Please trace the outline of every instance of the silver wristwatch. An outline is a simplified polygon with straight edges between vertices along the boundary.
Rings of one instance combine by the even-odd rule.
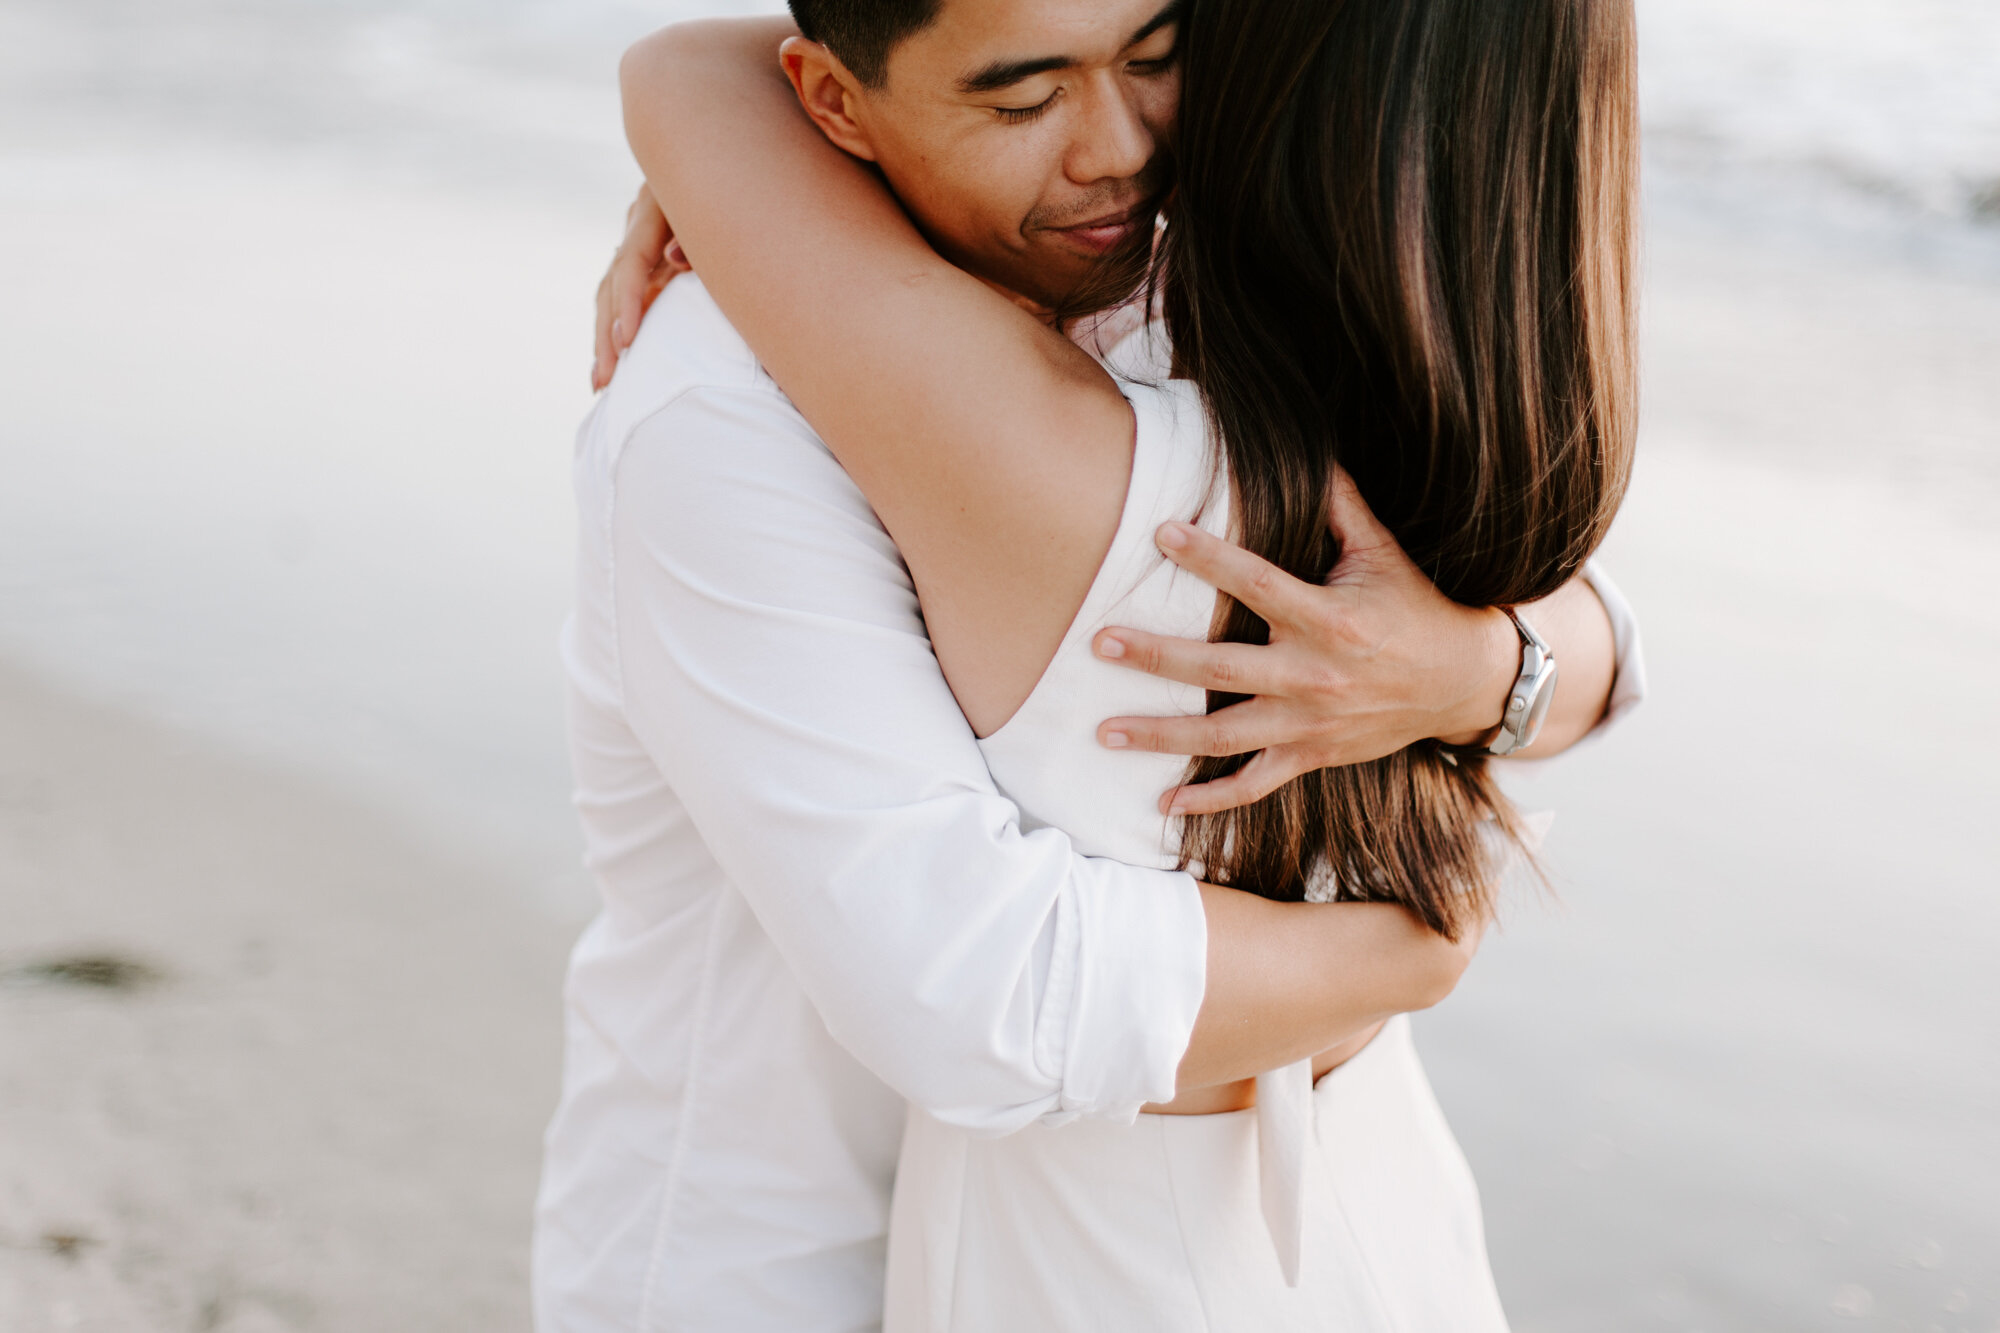
[[[1558,672],[1557,663],[1547,643],[1510,607],[1501,607],[1516,629],[1522,641],[1522,656],[1520,672],[1508,697],[1498,734],[1486,751],[1491,755],[1504,756],[1531,745],[1537,737],[1553,701]]]

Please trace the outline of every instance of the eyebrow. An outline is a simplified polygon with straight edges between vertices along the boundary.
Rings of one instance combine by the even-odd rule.
[[[958,90],[966,94],[990,93],[1009,87],[1042,73],[1070,68],[1080,63],[1074,56],[1047,56],[1034,58],[997,60],[958,80]],[[1180,18],[1186,0],[1171,1],[1130,36],[1120,49],[1129,49]]]

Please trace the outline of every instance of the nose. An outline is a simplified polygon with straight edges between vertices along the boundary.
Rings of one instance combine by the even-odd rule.
[[[1109,179],[1128,179],[1140,175],[1157,151],[1156,140],[1124,80],[1108,72],[1089,80],[1081,91],[1084,102],[1083,113],[1072,120],[1075,136],[1065,160],[1065,172],[1071,181],[1082,186]]]

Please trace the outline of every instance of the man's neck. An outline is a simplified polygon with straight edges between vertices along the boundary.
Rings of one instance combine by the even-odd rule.
[[[1064,331],[1070,339],[1100,362],[1122,341],[1145,326],[1154,313],[1143,289],[1120,305],[1072,319]]]
[[[999,281],[974,273],[980,281],[1015,305],[1033,315],[1044,324],[1054,327],[1056,320],[1055,311],[1035,298],[1023,294],[1008,287]]]
[[[1094,358],[1102,361],[1114,346],[1146,323],[1149,314],[1145,294],[1141,291],[1119,305],[1102,310],[1070,318],[1067,327],[1058,329]],[[993,279],[981,277],[981,281],[991,289],[1053,329],[1059,326],[1056,312],[1044,303],[1016,291]]]

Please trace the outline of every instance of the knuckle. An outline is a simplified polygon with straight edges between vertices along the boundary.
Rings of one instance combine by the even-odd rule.
[[[1325,768],[1338,767],[1352,761],[1341,742],[1337,739],[1327,738],[1302,747],[1295,762],[1291,766],[1295,776]]]
[[[1352,618],[1323,599],[1315,599],[1304,619],[1305,626],[1315,638],[1336,641],[1351,630]]]
[[[1232,692],[1241,679],[1241,672],[1229,658],[1223,657],[1210,662],[1205,672],[1205,683],[1209,688],[1224,692]]]
[[[1351,598],[1328,595],[1312,597],[1302,616],[1303,628],[1316,641],[1338,647],[1356,642],[1361,636],[1360,624],[1361,616]]]
[[[1337,701],[1346,693],[1347,681],[1344,673],[1324,665],[1314,665],[1303,672],[1297,683],[1300,695],[1323,701]]]
[[[1347,613],[1337,614],[1329,611],[1324,636],[1340,648],[1358,655],[1372,653],[1381,637],[1369,623],[1365,614]]]

